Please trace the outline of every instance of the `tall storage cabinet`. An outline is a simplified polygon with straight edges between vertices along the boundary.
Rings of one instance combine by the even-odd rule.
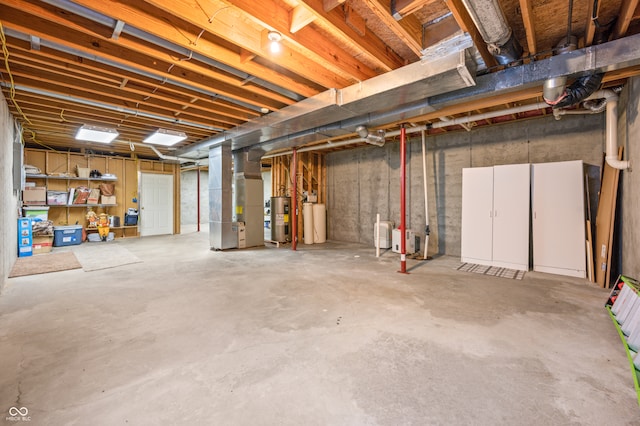
[[[532,169],[533,250],[534,266],[534,271],[538,271],[584,278],[586,274],[585,245],[584,181],[583,161],[569,161],[564,162],[533,164]]]
[[[481,167],[477,168],[463,168],[462,195],[462,216],[461,249],[462,261],[476,264],[491,265],[493,256],[492,252],[493,242],[493,167]]]
[[[529,258],[530,164],[517,164],[500,166],[463,169],[462,210],[462,241],[461,247],[462,261],[472,263],[522,270],[528,270]]]

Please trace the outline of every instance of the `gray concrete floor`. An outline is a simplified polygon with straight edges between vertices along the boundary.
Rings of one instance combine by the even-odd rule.
[[[78,270],[9,279],[0,301],[0,424],[11,406],[28,408],[32,424],[110,425],[117,424],[148,425],[185,424],[222,425],[563,425],[567,424],[604,425],[640,424],[640,413],[624,349],[604,309],[607,292],[581,280],[528,272],[522,282],[455,271],[458,260],[447,256],[426,262],[410,261],[411,275],[399,275],[397,255],[389,253],[377,260],[372,248],[351,244],[300,245],[300,251],[270,248],[220,252],[209,251],[207,233],[116,240],[144,262],[93,272]]]

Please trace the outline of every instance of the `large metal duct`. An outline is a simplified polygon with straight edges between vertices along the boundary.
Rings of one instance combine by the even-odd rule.
[[[499,64],[506,65],[519,60],[522,54],[522,49],[511,28],[508,24],[501,8],[497,0],[462,0],[473,21],[487,45],[489,52],[495,57]]]

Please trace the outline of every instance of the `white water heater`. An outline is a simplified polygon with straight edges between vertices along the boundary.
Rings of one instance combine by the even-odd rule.
[[[416,236],[414,231],[407,229],[405,232],[406,250],[406,254],[412,254],[416,252]],[[396,253],[400,253],[401,239],[401,234],[400,229],[393,229],[392,238],[392,251]],[[419,242],[418,244],[418,250],[419,248]]]

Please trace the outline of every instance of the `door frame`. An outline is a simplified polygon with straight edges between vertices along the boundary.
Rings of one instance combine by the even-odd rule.
[[[171,235],[176,234],[176,190],[177,186],[175,173],[158,172],[148,171],[139,171],[138,176],[139,187],[138,189],[139,211],[139,221],[140,219],[139,227],[140,237],[147,236],[162,235],[160,234],[145,235],[143,232],[144,220],[143,216],[144,204],[144,200],[143,183],[144,175],[158,175],[169,176],[171,179],[171,188],[170,192],[171,196],[171,227],[171,234],[161,234],[164,235]]]

